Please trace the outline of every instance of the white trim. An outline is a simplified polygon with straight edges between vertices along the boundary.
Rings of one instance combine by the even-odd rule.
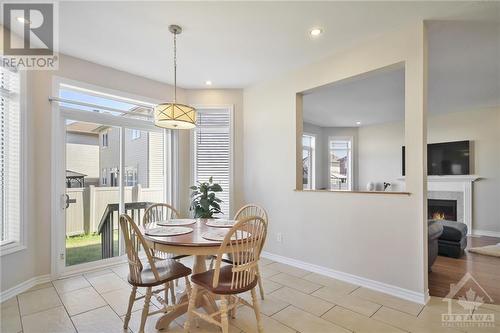
[[[472,231],[472,235],[477,236],[485,236],[496,237],[500,238],[500,232],[490,231],[477,229],[473,229]]]
[[[55,279],[59,279],[65,277],[71,276],[88,272],[93,271],[100,270],[104,268],[110,267],[127,262],[128,260],[125,255],[122,255],[114,257],[105,259],[98,260],[93,262],[89,262],[66,267]]]
[[[1,292],[0,297],[0,302],[6,301],[22,293],[39,284],[46,283],[51,281],[50,275],[46,274],[48,275],[43,275],[32,278],[21,283],[6,290]]]
[[[429,297],[427,293],[421,293],[406,289],[369,279],[317,265],[271,253],[263,251],[262,253],[262,257],[278,262],[306,270],[312,272],[323,275],[343,281],[371,289],[381,292],[403,299],[425,305]]]

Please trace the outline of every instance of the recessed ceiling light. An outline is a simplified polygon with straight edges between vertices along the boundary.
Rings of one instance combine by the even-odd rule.
[[[204,82],[206,83],[205,84],[209,86],[213,85],[212,84],[212,81],[208,80]]]
[[[322,34],[323,32],[323,30],[319,28],[314,28],[310,30],[310,34],[312,37],[316,37]]]
[[[356,125],[361,125],[361,123],[362,122],[358,121],[357,120]]]
[[[16,18],[18,22],[25,24],[30,24],[31,22],[23,17],[18,17]]]

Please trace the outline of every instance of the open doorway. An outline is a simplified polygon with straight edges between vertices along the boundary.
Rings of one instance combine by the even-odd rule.
[[[428,141],[427,163],[428,167],[429,273],[429,291],[431,296],[446,297],[471,300],[471,291],[485,303],[500,304],[500,200],[500,80],[500,64],[498,60],[500,47],[500,24],[492,22],[438,21],[429,23],[428,38],[429,42]]]

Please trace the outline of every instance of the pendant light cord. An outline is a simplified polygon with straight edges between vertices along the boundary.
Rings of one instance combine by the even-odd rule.
[[[174,103],[176,103],[176,72],[177,68],[176,49],[176,37],[177,33],[174,32]]]

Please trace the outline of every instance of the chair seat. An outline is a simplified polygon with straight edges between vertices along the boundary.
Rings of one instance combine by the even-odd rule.
[[[237,294],[245,292],[252,289],[257,285],[258,281],[257,275],[254,279],[249,285],[241,288],[235,288],[231,289],[232,273],[232,266],[224,266],[220,268],[219,282],[217,287],[213,288],[213,278],[215,271],[215,269],[210,270],[202,273],[196,274],[191,276],[191,281],[196,284],[201,286],[211,292],[215,294]]]
[[[132,285],[143,287],[150,287],[162,284],[183,277],[187,276],[191,274],[191,269],[176,261],[172,259],[166,259],[154,262],[156,267],[159,275],[160,280],[157,280],[149,264],[144,264],[142,272],[141,270],[139,281],[133,281],[129,274],[128,278],[128,282]]]

